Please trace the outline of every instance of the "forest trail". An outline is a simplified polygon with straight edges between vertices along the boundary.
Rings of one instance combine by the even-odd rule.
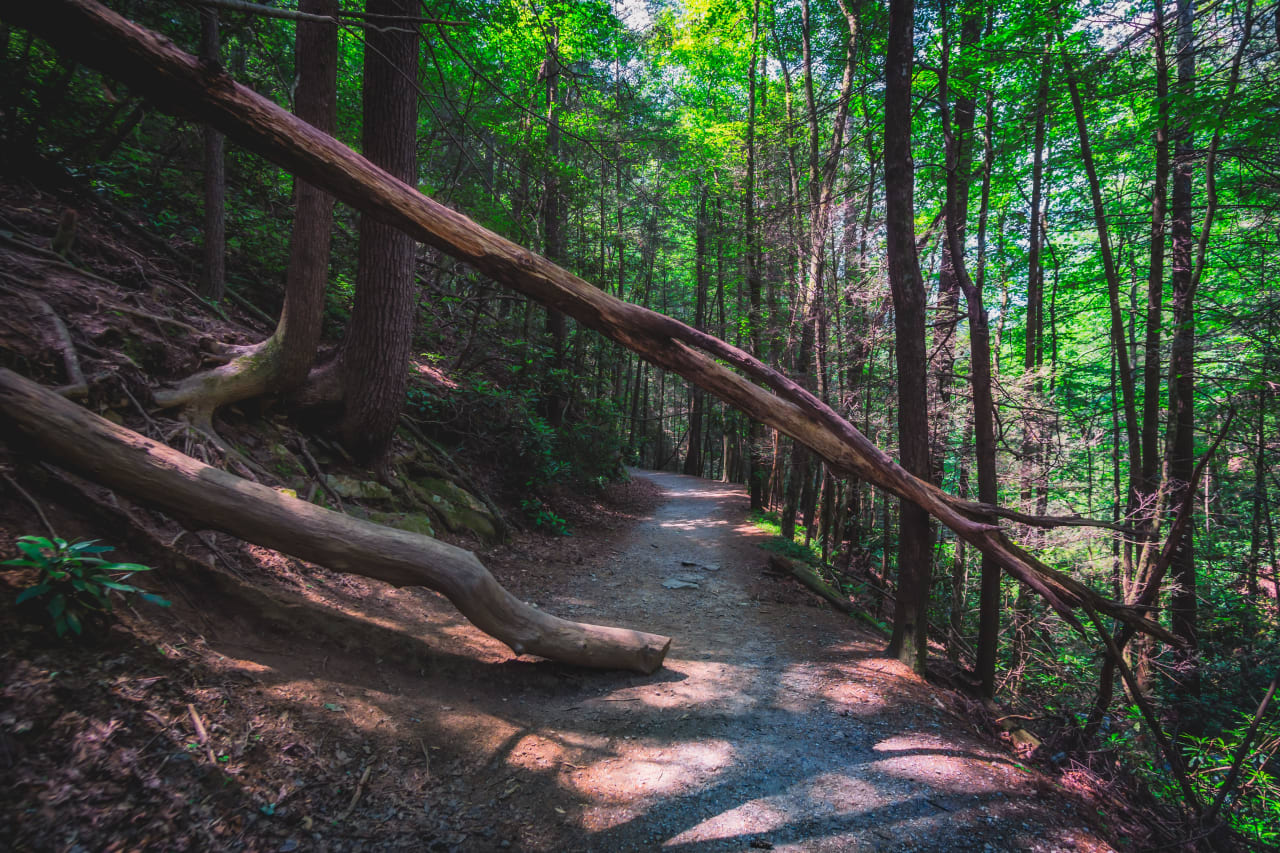
[[[180,592],[174,610],[187,644],[160,643],[164,660],[149,662],[144,649],[103,663],[103,671],[169,673],[169,681],[141,680],[164,726],[151,736],[143,705],[101,713],[130,714],[132,736],[146,739],[142,763],[165,778],[143,784],[136,797],[167,791],[188,804],[193,783],[218,793],[205,832],[230,833],[248,850],[629,851],[1109,850],[1063,790],[995,747],[905,668],[880,656],[884,639],[812,598],[789,579],[764,577],[763,533],[746,523],[747,497],[737,486],[671,474],[633,472],[663,490],[660,504],[611,536],[539,540],[492,550],[486,556],[501,580],[526,599],[558,615],[670,634],[675,639],[664,668],[652,676],[581,670],[546,661],[513,658],[508,648],[473,628],[441,596],[422,589],[399,588],[302,565],[261,549],[247,549],[288,607],[283,616],[249,596],[239,601]],[[208,766],[182,745],[188,702],[201,711],[220,762]],[[697,588],[663,586],[674,578]]]
[[[1109,849],[1079,822],[1064,817],[1052,788],[973,736],[965,721],[944,711],[924,684],[895,662],[880,657],[883,640],[825,606],[755,601],[751,594],[765,561],[759,531],[746,523],[747,499],[740,487],[675,474],[635,472],[662,487],[668,499],[624,541],[622,552],[585,568],[554,604],[573,608],[571,615],[635,625],[675,637],[665,669],[652,679],[636,677],[602,690],[586,681],[580,694],[565,703],[573,716],[532,712],[526,720],[532,734],[566,752],[558,783],[580,801],[582,844],[595,850],[741,850],[769,845],[778,850],[1030,850]],[[663,587],[671,579],[697,583],[697,589]]]

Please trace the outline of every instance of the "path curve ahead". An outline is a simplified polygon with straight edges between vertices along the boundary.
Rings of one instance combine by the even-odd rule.
[[[837,851],[906,850],[1110,850],[1075,817],[1050,785],[974,735],[972,727],[945,710],[906,668],[881,656],[883,640],[827,607],[754,601],[747,592],[766,565],[759,532],[745,522],[749,504],[740,487],[674,474],[633,471],[662,487],[668,500],[632,531],[621,552],[590,566],[567,615],[585,619],[605,617],[675,637],[664,676],[584,701],[576,712],[608,741],[598,759],[575,768],[566,781],[582,798],[584,842],[596,850],[742,850],[768,843],[776,850]],[[697,589],[663,586],[673,580],[697,584]]]

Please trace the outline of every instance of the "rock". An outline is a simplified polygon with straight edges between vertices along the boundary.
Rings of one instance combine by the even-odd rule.
[[[699,583],[677,578],[668,578],[662,581],[662,586],[668,589],[676,590],[677,589],[699,589]]]
[[[471,533],[487,544],[498,542],[497,526],[493,517],[482,502],[466,490],[449,481],[437,478],[427,478],[417,482],[419,494],[425,493],[430,503],[430,508],[439,518],[448,530],[455,533]]]
[[[387,487],[374,481],[360,480],[344,475],[326,475],[326,483],[329,488],[344,498],[376,500],[388,500],[392,498],[392,493]]]
[[[436,533],[433,521],[429,515],[417,513],[374,512],[370,514],[369,519],[375,523],[435,538]]]

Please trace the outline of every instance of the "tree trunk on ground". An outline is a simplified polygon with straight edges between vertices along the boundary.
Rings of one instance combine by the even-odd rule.
[[[207,125],[204,130],[204,198],[203,265],[200,281],[200,294],[213,301],[221,301],[225,292],[225,208],[226,189],[225,168],[225,137],[219,130]],[[218,15],[215,9],[202,8],[200,12],[201,26],[201,59],[216,67],[221,65]]]
[[[214,411],[221,406],[269,393],[287,393],[305,381],[320,340],[329,263],[334,200],[331,195],[307,182],[295,180],[295,214],[281,318],[272,337],[246,350],[226,365],[191,376],[171,388],[156,391],[154,400],[163,407],[184,407],[192,421],[208,426]],[[295,115],[326,134],[334,133],[336,120],[337,27],[326,23],[298,21],[296,47],[298,83],[295,95]],[[337,0],[300,0],[299,12],[330,16],[337,14]]]
[[[360,461],[381,463],[404,405],[415,312],[414,261],[414,238],[372,216],[362,215],[355,297],[349,328],[340,355],[346,412],[341,427],[343,442]],[[383,31],[372,29],[366,31],[363,120],[365,153],[369,160],[408,185],[416,185],[416,155],[418,38],[417,29],[393,28]],[[368,0],[368,14],[411,17],[418,5],[408,0]]]
[[[1072,609],[1084,605],[1166,641],[1177,642],[1168,631],[1046,565],[1005,538],[989,510],[957,499],[904,469],[831,408],[781,374],[739,349],[659,313],[622,301],[425,196],[222,73],[206,68],[162,37],[139,28],[92,0],[51,0],[38,4],[0,0],[0,16],[33,30],[58,49],[74,51],[82,61],[119,78],[165,107],[218,126],[240,142],[302,177],[330,190],[336,197],[464,261],[502,285],[553,306],[642,355],[649,362],[677,374],[781,432],[805,442],[841,475],[853,475],[925,509],[984,554],[992,556],[1010,575],[1034,588],[1075,630],[1084,631]]]
[[[423,586],[444,594],[476,627],[506,643],[517,654],[533,654],[576,665],[651,673],[661,667],[671,639],[631,630],[569,622],[543,612],[509,595],[472,553],[425,536],[388,528],[315,506],[212,467],[110,422],[7,370],[0,370],[0,424],[58,464],[182,519],[189,519],[195,529],[215,529],[338,571],[363,575],[398,586]]]
[[[913,58],[914,0],[890,0],[885,95],[885,153],[886,223],[889,276],[895,311],[895,337],[899,392],[898,407],[899,453],[903,468],[924,481],[930,476],[927,392],[927,354],[925,344],[925,294],[915,242],[914,182],[911,152],[911,87]],[[916,504],[904,500],[900,508],[898,555],[898,591],[889,653],[923,674],[927,655],[927,615],[931,569],[931,539],[929,514]]]

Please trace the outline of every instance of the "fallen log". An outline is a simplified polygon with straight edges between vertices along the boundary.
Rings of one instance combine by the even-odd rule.
[[[173,449],[106,420],[9,370],[0,369],[0,428],[60,466],[184,520],[197,529],[212,529],[340,571],[365,576],[399,586],[422,586],[443,594],[479,629],[507,644],[517,655],[530,654],[580,666],[652,673],[662,666],[671,638],[632,630],[572,622],[547,614],[512,596],[470,552],[421,535],[382,526],[331,511],[204,464]]]
[[[568,315],[634,351],[653,364],[672,371],[752,417],[811,447],[836,472],[854,475],[924,509],[1037,593],[1075,630],[1087,634],[1073,610],[1088,607],[1166,642],[1180,644],[1179,639],[1135,609],[1108,599],[1077,580],[1050,567],[1009,541],[992,516],[912,475],[814,394],[744,351],[671,318],[615,298],[582,279],[416,191],[332,138],[232,79],[223,69],[188,55],[164,37],[132,23],[93,0],[0,0],[0,17],[30,30],[70,57],[120,79],[171,113],[209,124],[239,143],[367,214],[472,265],[498,283]]]
[[[792,576],[810,590],[825,600],[838,610],[846,614],[853,613],[855,609],[847,596],[841,594],[820,577],[814,569],[796,560],[777,554],[771,554],[768,561],[771,568],[780,573]]]

